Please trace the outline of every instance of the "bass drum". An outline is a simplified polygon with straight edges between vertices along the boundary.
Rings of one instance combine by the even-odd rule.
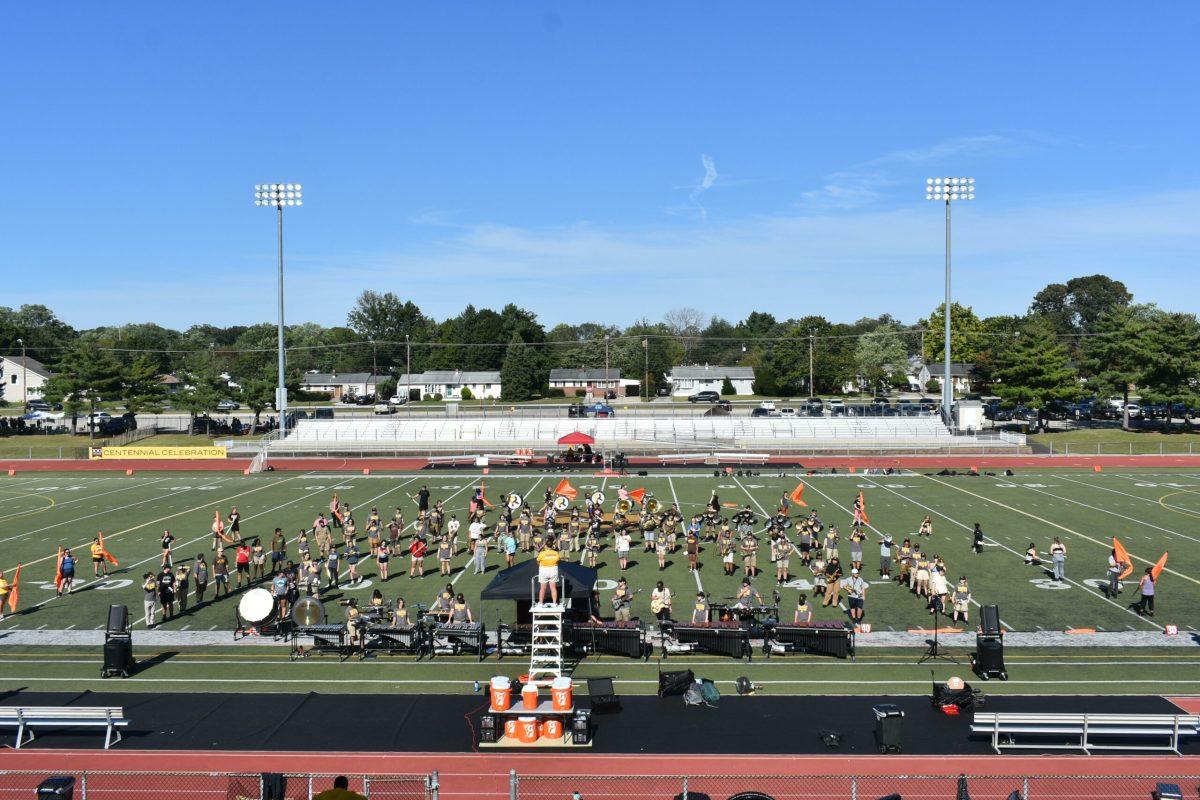
[[[268,624],[274,620],[278,609],[277,603],[270,591],[260,586],[247,591],[239,600],[237,610],[239,618],[249,625],[260,626]]]
[[[590,496],[593,505],[602,506],[606,499],[604,492],[596,489]]]
[[[553,504],[554,508],[558,511],[566,511],[570,506],[570,499],[564,495],[559,495],[555,497]]]

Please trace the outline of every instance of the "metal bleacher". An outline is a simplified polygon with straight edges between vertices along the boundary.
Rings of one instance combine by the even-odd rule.
[[[498,452],[517,447],[555,449],[558,438],[578,430],[594,437],[598,448],[665,450],[680,448],[742,448],[780,450],[897,450],[939,449],[977,443],[974,437],[955,437],[937,417],[808,417],[786,418],[725,416],[715,417],[665,417],[631,416],[623,418],[588,418],[456,417],[302,420],[285,436],[266,441],[269,452],[339,452],[462,451]]]

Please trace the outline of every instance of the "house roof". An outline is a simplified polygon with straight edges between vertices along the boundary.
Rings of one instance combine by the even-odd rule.
[[[470,371],[448,370],[435,370],[421,373],[399,375],[396,380],[398,385],[417,384],[497,384],[501,383],[500,371]]]
[[[731,379],[754,379],[754,368],[749,366],[692,365],[694,366],[673,366],[670,375],[671,379],[710,379],[727,377]]]
[[[583,382],[594,381],[613,381],[620,380],[620,370],[615,368],[606,369],[598,368],[575,369],[569,368],[556,368],[550,370],[549,381],[579,381]]]
[[[975,368],[974,362],[955,362],[951,361],[951,377],[969,377]],[[944,364],[940,362],[926,365],[925,368],[931,377],[944,376]]]
[[[321,373],[310,373],[303,375],[302,384],[309,385],[336,385],[377,383],[386,380],[390,376],[382,375],[374,375],[364,372],[359,373],[345,373],[341,374]]]
[[[42,377],[47,378],[52,377],[53,373],[45,367],[42,363],[31,357],[25,356],[4,356],[3,359],[14,365],[19,369],[23,369]]]
[[[159,383],[166,385],[182,385],[183,381],[173,374],[164,374],[159,376]]]

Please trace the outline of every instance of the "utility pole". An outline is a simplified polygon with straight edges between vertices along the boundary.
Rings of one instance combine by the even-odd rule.
[[[642,341],[644,353],[644,379],[643,383],[644,389],[644,395],[647,401],[651,400],[648,378],[648,338],[644,337]]]
[[[405,333],[406,355],[406,387],[405,404],[411,401],[411,356],[410,335]]]
[[[815,396],[814,373],[814,355],[815,329],[810,328],[809,341],[809,396]]]

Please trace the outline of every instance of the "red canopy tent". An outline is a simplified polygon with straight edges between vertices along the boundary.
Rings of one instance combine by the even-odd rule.
[[[595,441],[593,437],[584,433],[576,431],[565,435],[557,440],[558,445],[594,445]]]

